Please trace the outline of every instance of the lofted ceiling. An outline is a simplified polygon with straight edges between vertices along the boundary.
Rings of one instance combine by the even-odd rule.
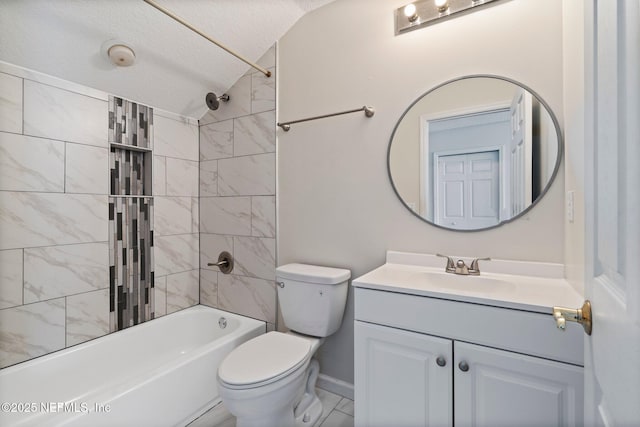
[[[193,118],[200,118],[207,110],[204,99],[207,92],[222,93],[229,89],[250,67],[141,0],[0,0],[0,60],[131,99],[139,102]],[[155,0],[158,4],[170,10],[203,32],[252,61],[256,61],[306,13],[334,0]],[[116,67],[109,62],[104,48],[109,40],[119,40],[131,46],[136,54],[136,63],[130,67]]]

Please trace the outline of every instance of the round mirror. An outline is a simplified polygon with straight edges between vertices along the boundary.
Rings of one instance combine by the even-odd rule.
[[[562,138],[557,120],[545,102],[530,89],[509,79],[493,76],[469,76],[444,83],[418,98],[403,114],[393,131],[388,150],[388,172],[395,192],[406,207],[423,220],[442,228],[471,231],[496,227],[523,215],[545,195],[558,171],[562,150]]]

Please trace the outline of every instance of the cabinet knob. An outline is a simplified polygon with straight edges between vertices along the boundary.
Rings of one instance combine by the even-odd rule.
[[[469,370],[469,366],[467,362],[463,361],[461,362],[460,362],[458,366],[461,371],[466,372]]]
[[[439,356],[436,360],[437,365],[441,367],[447,366],[446,365],[446,360],[443,356]]]

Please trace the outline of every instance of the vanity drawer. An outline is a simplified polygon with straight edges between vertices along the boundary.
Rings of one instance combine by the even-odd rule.
[[[584,333],[581,325],[569,322],[565,331],[558,330],[549,308],[549,315],[539,313],[421,296],[360,288],[355,288],[355,319],[362,321],[458,340],[550,359],[583,366],[583,341]]]

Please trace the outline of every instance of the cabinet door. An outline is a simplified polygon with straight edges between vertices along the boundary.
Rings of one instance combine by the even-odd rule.
[[[355,425],[365,427],[388,427],[451,426],[453,410],[452,405],[452,376],[451,372],[452,350],[452,341],[425,335],[363,322],[355,320]]]
[[[583,368],[577,366],[455,341],[454,348],[455,361],[454,372],[455,406],[454,415],[456,427],[474,426],[478,427],[523,426],[543,427],[548,426],[583,426]]]

